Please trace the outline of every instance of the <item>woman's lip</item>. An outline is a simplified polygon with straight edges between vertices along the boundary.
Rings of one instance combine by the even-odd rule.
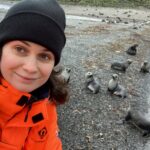
[[[39,78],[31,78],[20,75],[21,74],[16,73],[18,76],[26,80],[35,80]]]

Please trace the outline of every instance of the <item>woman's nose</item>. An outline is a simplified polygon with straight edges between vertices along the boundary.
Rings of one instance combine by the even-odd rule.
[[[29,58],[31,59],[27,59],[24,64],[23,67],[24,70],[30,73],[34,73],[38,71],[38,63],[35,58]]]

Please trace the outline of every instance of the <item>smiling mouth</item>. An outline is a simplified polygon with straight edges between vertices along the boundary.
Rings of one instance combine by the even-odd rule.
[[[34,81],[32,80],[37,80],[39,78],[31,78],[23,76],[17,73],[15,73],[15,74],[25,80]]]

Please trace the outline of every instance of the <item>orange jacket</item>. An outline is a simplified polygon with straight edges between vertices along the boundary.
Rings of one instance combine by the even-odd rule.
[[[50,102],[46,99],[39,101],[33,103],[31,108],[29,111],[29,106],[25,105],[27,101],[31,98],[31,94],[21,92],[15,89],[9,84],[4,80],[2,78],[0,86],[0,150],[62,150],[62,147],[61,142],[58,136],[57,115],[56,109],[56,105],[52,102]],[[27,114],[28,112],[28,116],[26,121],[25,123],[25,118]]]

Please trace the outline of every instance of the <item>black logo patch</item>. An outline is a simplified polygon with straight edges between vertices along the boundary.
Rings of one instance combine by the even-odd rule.
[[[34,115],[32,118],[33,123],[36,123],[44,119],[44,118],[42,113],[37,113],[39,114]]]
[[[41,139],[43,139],[46,134],[47,134],[47,130],[45,126],[44,128],[41,129],[38,133]]]

